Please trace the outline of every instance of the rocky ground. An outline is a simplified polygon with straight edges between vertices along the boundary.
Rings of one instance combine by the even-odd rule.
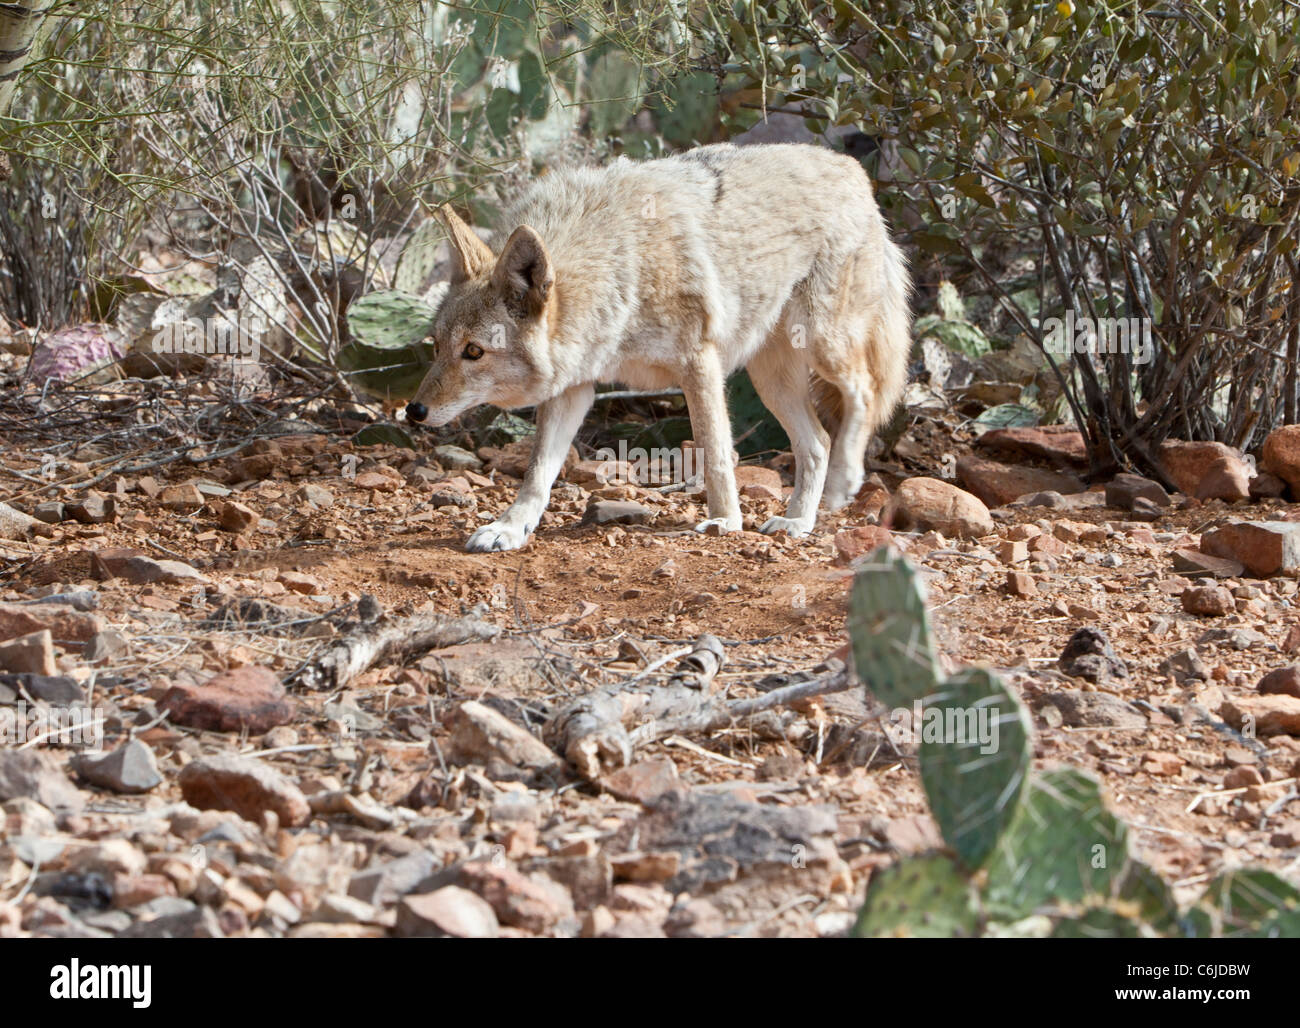
[[[698,493],[600,482],[598,466],[574,453],[536,537],[519,553],[465,554],[463,539],[511,501],[528,444],[478,450],[360,446],[302,423],[274,422],[235,453],[102,480],[94,489],[47,488],[38,457],[6,445],[9,502],[38,520],[0,524],[0,714],[9,733],[0,752],[0,936],[837,935],[848,929],[872,871],[939,841],[917,779],[913,749],[882,731],[881,709],[861,686],[706,732],[671,736],[639,749],[631,765],[586,782],[540,741],[545,720],[573,696],[641,674],[660,675],[705,632],[726,644],[717,687],[741,698],[843,663],[846,592],[857,564],[882,543],[904,551],[925,573],[944,664],[987,663],[1003,670],[1034,713],[1037,764],[1084,767],[1101,778],[1139,853],[1190,899],[1221,868],[1259,864],[1296,878],[1300,833],[1295,784],[1300,747],[1300,616],[1296,610],[1300,509],[1285,498],[1300,482],[1300,429],[1282,430],[1255,463],[1217,444],[1170,444],[1161,456],[1176,493],[1132,476],[1085,487],[1080,437],[1053,429],[1005,429],[974,436],[920,420],[851,506],[801,540],[756,534],[790,486],[790,457],[740,469],[747,531],[713,538],[689,530],[704,514]],[[404,616],[471,612],[500,629],[498,636],[373,666],[338,689],[304,689],[291,673],[358,627]],[[87,738],[59,737],[50,718],[86,706],[96,714]]]

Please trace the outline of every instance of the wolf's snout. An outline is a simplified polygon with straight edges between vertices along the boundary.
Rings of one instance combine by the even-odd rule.
[[[406,408],[406,416],[408,421],[418,423],[424,421],[428,415],[428,411],[425,405],[415,402],[410,402]]]

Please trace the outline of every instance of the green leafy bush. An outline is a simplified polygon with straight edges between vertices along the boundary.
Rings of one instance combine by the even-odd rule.
[[[811,130],[857,127],[877,143],[868,163],[882,181],[881,198],[916,249],[973,271],[1016,328],[1041,346],[1069,341],[1048,318],[1141,318],[1150,326],[1153,352],[1050,352],[1079,424],[1089,439],[1095,469],[1132,461],[1157,473],[1152,448],[1169,435],[1251,446],[1280,421],[1296,422],[1300,357],[1300,270],[1295,251],[1300,208],[1299,11],[1258,0],[1170,5],[1159,1],[1042,4],[1031,0],[887,0],[871,5],[782,0],[732,6],[698,17],[694,31],[767,109],[802,111]],[[1012,282],[1028,271],[1038,284],[1030,293]]]

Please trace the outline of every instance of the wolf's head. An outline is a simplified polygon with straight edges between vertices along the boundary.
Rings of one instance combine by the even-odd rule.
[[[453,256],[451,285],[434,321],[431,338],[434,349],[432,366],[406,409],[408,420],[438,426],[485,402],[508,408],[534,405],[546,399],[544,359],[549,327],[556,309],[553,267],[540,235],[528,226],[517,227],[497,256],[448,205],[437,211],[448,232]]]

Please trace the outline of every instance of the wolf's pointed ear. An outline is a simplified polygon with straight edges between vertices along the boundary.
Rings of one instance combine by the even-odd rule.
[[[454,258],[451,282],[455,285],[485,273],[493,264],[494,254],[469,225],[458,216],[449,204],[445,204],[437,209],[437,216],[447,230]]]
[[[554,273],[548,252],[539,234],[529,226],[520,226],[509,237],[492,273],[493,284],[505,295],[507,303],[534,317],[544,309],[554,285]]]

